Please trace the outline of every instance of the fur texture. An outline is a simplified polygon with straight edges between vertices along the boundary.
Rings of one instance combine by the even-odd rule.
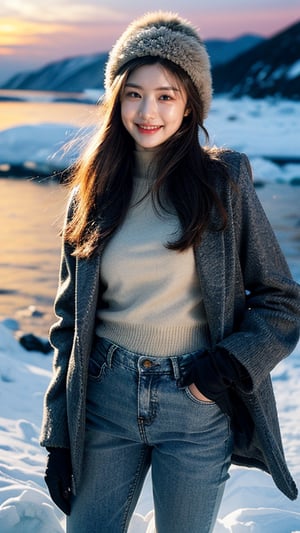
[[[116,42],[110,53],[105,72],[105,87],[108,92],[121,67],[134,58],[149,56],[158,56],[169,60],[181,67],[189,75],[197,89],[203,106],[204,118],[206,118],[210,107],[212,92],[212,84],[209,58],[206,49],[195,28],[187,21],[183,19],[176,14],[169,12],[158,11],[149,13],[133,21]]]

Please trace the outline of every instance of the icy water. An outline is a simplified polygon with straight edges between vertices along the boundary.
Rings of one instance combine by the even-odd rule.
[[[40,184],[34,181],[10,180],[1,179],[0,185],[1,241],[0,284],[0,318],[9,317],[17,319],[23,332],[46,336],[54,317],[52,309],[57,285],[60,250],[60,242],[59,231],[61,226],[66,198],[66,190],[59,184]],[[300,280],[300,187],[280,184],[274,184],[259,188],[257,191],[277,235],[295,279]],[[32,313],[31,305],[39,313]]]
[[[68,124],[76,126],[86,126],[92,124],[96,119],[95,106],[90,104],[71,102],[66,103],[62,101],[53,101],[56,97],[62,98],[65,93],[56,93],[36,91],[8,91],[0,90],[0,130],[8,128],[12,128],[23,124],[58,123]],[[4,98],[17,98],[22,96],[25,101],[14,101],[4,100]],[[74,97],[79,96],[75,94]]]
[[[9,180],[1,179],[0,184],[1,245],[0,280],[0,317],[16,318],[19,322],[23,331],[46,335],[50,324],[53,319],[52,306],[57,284],[57,274],[59,261],[60,245],[59,231],[61,224],[66,192],[62,186],[56,184],[42,185],[35,182],[18,180]],[[30,312],[29,306],[34,306],[39,313]],[[30,316],[38,314],[43,316]]]

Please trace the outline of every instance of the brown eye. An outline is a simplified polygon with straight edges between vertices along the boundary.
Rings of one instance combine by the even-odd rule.
[[[126,92],[125,90],[124,97],[133,99],[140,98],[141,98],[141,95],[135,91],[129,90],[127,90]]]
[[[172,97],[170,95],[166,94],[160,96],[160,100],[167,101],[172,100]]]

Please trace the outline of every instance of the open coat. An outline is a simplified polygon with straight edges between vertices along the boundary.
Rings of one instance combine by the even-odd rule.
[[[292,278],[288,267],[253,187],[251,171],[247,157],[236,152],[229,152],[223,156],[229,172],[238,187],[233,187],[225,180],[220,181],[218,188],[228,214],[228,224],[224,231],[206,231],[199,246],[195,247],[195,261],[205,305],[212,347],[223,346],[241,362],[250,374],[252,385],[246,391],[237,384],[235,401],[243,407],[245,414],[245,431],[235,435],[235,445],[232,458],[234,464],[260,468],[271,474],[277,487],[290,499],[297,498],[297,489],[287,467],[282,446],[278,418],[270,374],[273,368],[294,349],[299,337],[300,315],[300,287]],[[71,449],[75,492],[80,480],[85,433],[85,408],[88,362],[93,339],[96,309],[101,303],[101,249],[89,259],[79,259],[72,256],[72,246],[63,242],[59,285],[55,305],[58,321],[51,327],[50,340],[55,350],[53,376],[45,397],[44,416],[41,434],[41,445],[51,447],[66,447]]]

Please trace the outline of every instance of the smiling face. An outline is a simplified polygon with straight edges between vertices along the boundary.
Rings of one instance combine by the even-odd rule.
[[[188,114],[186,110],[187,98],[186,93],[173,74],[158,64],[151,65],[145,65],[136,69],[129,75],[121,99],[121,117],[124,126],[134,140],[137,150],[143,150],[152,149],[162,144],[174,134],[180,127],[184,117]]]

